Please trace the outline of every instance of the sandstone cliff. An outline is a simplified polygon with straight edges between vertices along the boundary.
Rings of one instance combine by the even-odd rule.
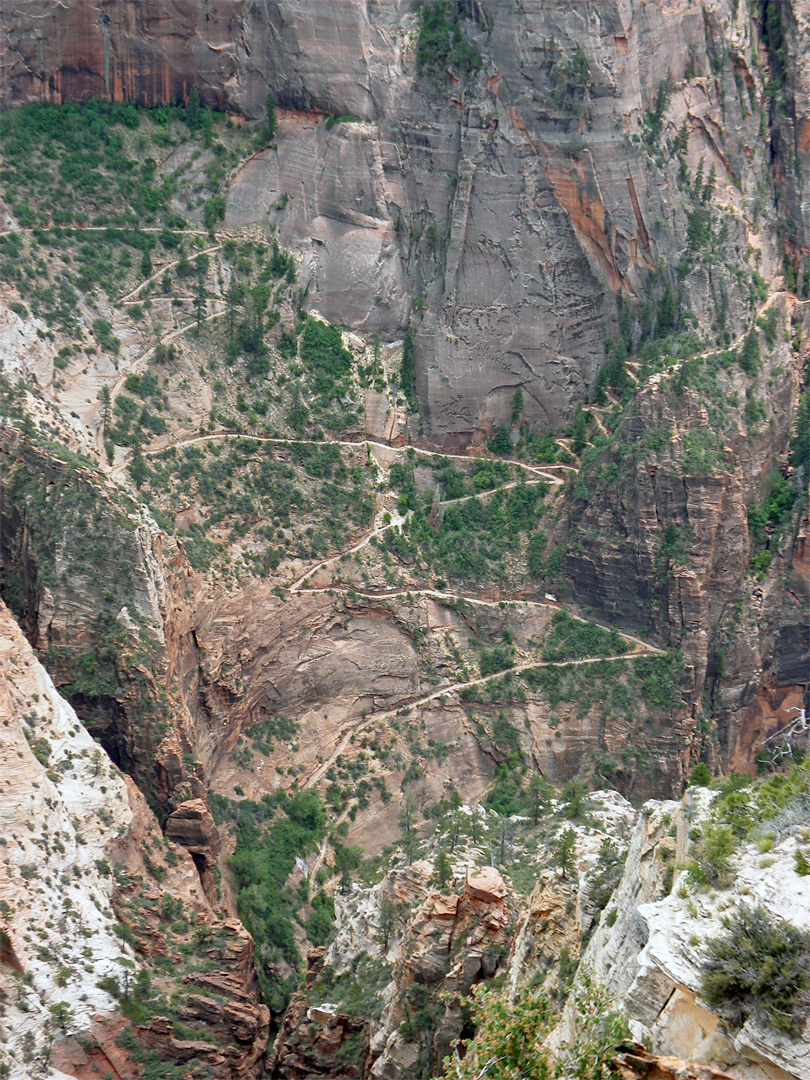
[[[785,254],[795,276],[807,255],[806,180],[795,164],[808,147],[806,13],[800,4],[764,9],[762,22],[732,3],[600,7],[598,12],[545,3],[529,12],[516,4],[465,7],[479,22],[462,19],[464,35],[481,59],[481,70],[468,77],[417,77],[418,14],[411,3],[211,5],[106,4],[86,1],[66,9],[25,4],[6,13],[3,99],[83,100],[96,95],[153,104],[186,99],[193,84],[206,102],[253,117],[260,115],[269,88],[283,107],[277,147],[248,162],[230,186],[229,220],[274,222],[284,243],[303,255],[302,277],[312,304],[332,320],[398,337],[417,299],[418,381],[427,427],[435,439],[462,440],[507,418],[514,389],[525,389],[527,418],[558,429],[593,383],[605,338],[615,326],[617,293],[657,298],[669,271],[683,255],[689,204],[678,182],[672,139],[686,121],[688,167],[714,164],[729,215],[730,243],[744,249],[760,191],[775,200],[788,229],[786,249],[772,236],[772,210],[756,239],[767,278],[778,272]],[[746,293],[734,276],[718,268],[691,272],[681,286],[688,306],[713,318],[722,293],[732,328],[739,328]],[[647,115],[666,92],[666,107],[651,138]],[[769,137],[779,166],[773,179],[760,125]],[[330,127],[320,119],[331,114],[349,119]],[[660,89],[671,68],[672,90]],[[764,93],[768,74],[775,96]]]
[[[808,703],[806,472],[796,462],[808,334],[808,18],[805,4],[661,3],[449,5],[468,64],[424,54],[415,2],[132,3],[90,0],[58,6],[30,0],[3,11],[1,100],[195,102],[193,91],[233,119],[194,129],[192,108],[158,118],[120,113],[105,136],[114,168],[93,176],[103,202],[64,206],[71,157],[47,137],[20,152],[2,202],[0,588],[31,645],[84,724],[149,799],[161,828],[131,784],[115,846],[105,832],[92,864],[121,863],[114,883],[87,863],[89,891],[112,900],[123,957],[142,980],[130,1001],[127,963],[113,970],[136,1031],[128,1033],[109,992],[87,989],[98,1047],[55,1039],[53,1060],[69,1075],[104,1065],[125,1072],[139,1053],[227,1078],[260,1074],[271,1027],[228,863],[240,834],[210,809],[266,821],[299,789],[318,791],[333,830],[296,861],[284,892],[295,892],[294,951],[305,952],[314,884],[337,906],[338,937],[295,995],[275,1048],[275,1067],[286,1076],[372,1074],[396,1080],[433,1068],[470,1026],[462,1006],[439,1004],[438,988],[461,994],[502,969],[519,901],[491,872],[483,897],[473,871],[499,854],[529,893],[508,971],[513,990],[527,968],[562,999],[581,950],[600,947],[593,961],[656,1051],[699,1057],[751,1077],[789,1075],[791,1049],[750,1025],[737,1032],[697,1003],[698,965],[668,871],[687,852],[678,803],[639,823],[619,901],[597,925],[634,811],[614,795],[605,829],[576,825],[577,879],[546,866],[551,835],[527,853],[530,777],[614,785],[634,799],[678,794],[699,756],[720,773],[779,755],[785,718]],[[389,867],[406,845],[415,856],[454,795],[473,805],[488,793],[491,810],[467,810],[475,848],[466,874],[437,887],[430,864],[395,871],[374,888],[351,887],[326,871],[345,839]],[[33,1041],[13,1053],[40,1053],[63,1014],[52,983],[80,959],[35,956]],[[459,510],[494,505],[503,513],[466,522],[444,548],[485,551],[452,577],[421,543]],[[307,336],[329,340],[343,377],[315,394],[301,344]],[[555,662],[545,652],[567,611],[598,618]],[[236,332],[233,305],[243,289],[239,332],[267,304],[266,354]],[[160,218],[123,200],[119,172],[141,177]],[[597,381],[618,340],[628,354],[619,388]],[[273,146],[256,141],[269,89],[280,106]],[[293,965],[260,941],[258,967],[294,979]],[[409,327],[416,344],[415,399],[403,375]],[[564,435],[583,402],[591,413],[581,445]],[[35,804],[44,781],[32,766],[17,786]],[[96,244],[116,273],[84,278]],[[795,510],[769,517],[772,492],[789,493]],[[668,1071],[628,1048],[626,1068]],[[26,965],[11,945],[0,950],[1,971]],[[743,874],[740,881],[776,913],[784,909]],[[536,441],[549,428],[559,436],[540,458]],[[687,935],[666,943],[665,915]],[[385,1007],[366,1019],[370,986]],[[679,822],[677,836],[662,835],[664,814]],[[350,330],[334,332],[303,306]]]
[[[126,1076],[145,1047],[159,1047],[163,1060],[195,1061],[198,1068],[216,1067],[222,1077],[258,1077],[268,1038],[268,1011],[256,1001],[252,940],[237,922],[224,919],[205,897],[194,861],[179,846],[166,845],[152,813],[134,784],[119,772],[58,693],[5,606],[0,623],[2,690],[0,751],[3,755],[2,782],[3,863],[0,880],[0,992],[3,1002],[2,1063],[16,1079],[46,1074],[49,1060],[59,1076],[84,1076],[104,1068]],[[208,955],[193,985],[216,996],[188,992],[182,972],[160,964],[177,946],[179,937],[194,932]],[[179,1039],[173,1035],[173,1009],[160,993],[179,992],[187,1034]],[[140,1023],[141,1040],[125,1040],[123,1012]],[[188,1022],[205,1025],[199,1037]],[[216,1032],[216,1048],[206,1036]],[[170,935],[167,914],[175,921]],[[183,836],[191,850],[201,850]]]
[[[3,842],[0,875],[0,983],[4,1004],[2,1027],[3,1062],[15,1078],[25,1079],[46,1060],[52,1043],[68,1033],[89,1028],[94,1015],[110,1014],[116,1006],[96,981],[119,971],[117,957],[133,962],[131,949],[116,937],[111,902],[114,886],[106,856],[120,831],[126,833],[132,818],[126,781],[87,733],[35,657],[4,605],[0,617],[2,695],[0,749],[3,756],[0,807]]]
[[[690,833],[706,821],[711,798],[705,790],[692,788],[681,803],[651,803],[644,806],[629,846],[623,877],[583,955],[582,966],[604,981],[628,1015],[634,1034],[655,1052],[687,1058],[729,1071],[743,1080],[763,1080],[767,1077],[804,1078],[810,1075],[806,1027],[791,1037],[750,1018],[739,1028],[700,999],[700,975],[706,959],[705,940],[723,932],[722,915],[740,905],[760,905],[771,915],[806,929],[810,922],[806,881],[796,872],[794,854],[801,835],[788,829],[764,857],[756,843],[743,843],[733,856],[730,883],[705,892],[695,891],[683,874],[690,847]]]

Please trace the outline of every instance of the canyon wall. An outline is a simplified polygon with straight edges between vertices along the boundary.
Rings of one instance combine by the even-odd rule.
[[[410,320],[417,333],[417,382],[425,429],[437,441],[460,442],[507,419],[516,387],[525,391],[526,419],[559,429],[593,385],[606,338],[616,329],[617,303],[659,298],[684,253],[689,202],[679,182],[672,140],[686,122],[688,166],[715,166],[722,199],[729,205],[730,248],[757,244],[766,277],[779,270],[785,253],[798,267],[807,255],[809,199],[800,161],[808,139],[807,15],[802,5],[781,5],[779,91],[771,100],[764,92],[761,68],[768,58],[758,19],[732,3],[609,5],[467,5],[461,28],[482,69],[462,77],[417,77],[417,8],[411,2],[195,3],[83,2],[66,6],[12,5],[3,15],[2,100],[85,100],[93,96],[153,104],[184,100],[194,85],[204,102],[252,118],[261,116],[269,89],[283,108],[277,146],[247,163],[231,185],[228,220],[275,224],[281,241],[299,252],[310,304],[330,319],[392,339],[401,336]],[[745,283],[719,266],[690,272],[681,285],[687,305],[711,318],[722,294],[731,330],[739,329],[747,298]],[[666,120],[653,139],[647,119],[662,93],[668,94]],[[784,219],[786,247],[771,231],[777,212]],[[741,223],[759,217],[764,225],[754,240]],[[671,69],[671,91],[660,89]]]

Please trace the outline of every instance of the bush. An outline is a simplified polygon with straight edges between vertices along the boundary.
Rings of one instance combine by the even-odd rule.
[[[439,0],[424,6],[421,12],[416,52],[417,75],[433,77],[440,81],[445,81],[449,78],[448,68],[452,66],[462,73],[467,74],[478,70],[482,67],[480,56],[464,38],[460,30],[458,5],[447,0]]]
[[[586,976],[574,991],[572,1003],[576,1037],[571,1046],[563,1044],[555,1052],[549,1048],[547,1038],[559,1021],[559,1008],[544,991],[531,987],[523,989],[514,1004],[505,994],[475,986],[469,1002],[477,1030],[475,1039],[465,1041],[466,1052],[460,1062],[456,1056],[445,1059],[445,1071],[460,1080],[476,1080],[487,1073],[494,1080],[549,1080],[553,1077],[579,1077],[591,1080],[605,1080],[616,1075],[614,1061],[617,1047],[629,1034],[625,1020],[619,1013],[610,1009],[610,997],[606,990]]]
[[[706,942],[710,957],[703,971],[701,993],[708,1004],[719,1007],[735,1024],[741,1025],[750,1016],[789,1035],[796,1035],[800,1032],[810,1004],[810,934],[781,919],[771,917],[762,907],[750,908],[743,905],[734,915],[724,919],[725,934]]]
[[[711,783],[712,775],[707,765],[703,762],[698,762],[695,766],[689,780],[689,786],[697,786],[706,787]]]
[[[617,655],[627,653],[631,647],[617,632],[607,630],[593,623],[586,623],[572,618],[565,611],[560,611],[553,617],[543,648],[543,661],[556,662],[602,655]]]
[[[745,338],[739,358],[739,362],[740,366],[745,373],[749,375],[755,375],[759,368],[761,357],[759,342],[756,331],[752,329]]]
[[[301,359],[311,374],[314,389],[327,403],[340,395],[341,388],[335,383],[349,374],[351,370],[352,356],[344,347],[339,329],[309,317],[304,327],[300,343],[300,353]]]
[[[705,888],[712,884],[724,885],[728,883],[730,872],[730,859],[734,849],[734,834],[730,826],[710,823],[704,826],[702,834],[696,844],[689,866],[689,877],[698,887]]]
[[[480,664],[480,671],[482,677],[502,671],[506,670],[514,666],[514,654],[510,648],[503,646],[497,646],[491,649],[483,649]]]

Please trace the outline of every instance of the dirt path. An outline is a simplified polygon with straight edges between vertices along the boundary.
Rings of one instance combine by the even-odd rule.
[[[396,707],[371,714],[355,721],[350,721],[341,729],[342,735],[334,750],[327,760],[319,764],[303,785],[307,789],[319,783],[348,747],[353,736],[378,722],[393,718],[405,710],[411,710],[447,695],[454,695],[466,689],[487,684],[508,674],[519,674],[525,671],[552,666],[583,666],[608,661],[630,658],[653,650],[644,647],[632,653],[562,662],[542,661],[532,661],[504,670],[461,683],[450,684],[423,696],[402,702]]]
[[[331,444],[349,448],[365,446],[371,448],[377,448],[393,454],[402,453],[412,450],[418,455],[471,462],[480,461],[502,462],[523,469],[554,484],[563,484],[563,480],[549,472],[550,469],[562,469],[577,473],[576,467],[568,465],[553,465],[535,466],[525,462],[488,455],[443,453],[407,444],[396,446],[368,438],[352,440],[345,440],[325,438],[317,441],[310,439],[297,439],[220,431],[206,435],[200,435],[172,440],[144,451],[144,456],[153,456],[174,448],[180,448],[213,440],[245,439],[277,445],[308,445]]]
[[[144,287],[159,278],[168,271],[174,268],[181,262],[183,257],[190,259],[204,255],[208,255],[220,249],[222,245],[218,243],[209,247],[193,253],[189,253],[165,264],[156,271],[149,277],[140,282],[137,286],[128,293],[120,297],[116,301],[117,306],[127,303],[139,294]]]
[[[347,555],[352,555],[368,545],[374,537],[381,535],[392,528],[403,525],[411,519],[414,511],[410,510],[404,515],[392,515],[391,521],[373,530],[362,540],[352,547],[325,559],[309,569],[287,587],[290,593],[301,591],[302,584],[314,574],[340,560]],[[546,478],[512,481],[494,488],[448,500],[442,500],[437,504],[442,507],[452,506],[472,500],[482,498],[520,486],[531,486],[547,482]],[[562,483],[557,480],[553,482]]]
[[[476,606],[500,609],[503,605],[514,606],[522,605],[529,607],[558,611],[565,611],[572,620],[589,625],[596,621],[590,620],[569,611],[557,602],[531,600],[527,599],[489,600],[443,591],[427,589],[403,589],[380,591],[365,591],[352,586],[342,584],[329,586],[295,590],[309,593],[320,594],[339,592],[351,593],[364,598],[374,600],[424,596],[443,602],[457,601]],[[650,644],[639,638],[617,629],[615,632],[624,640],[646,652],[658,655],[666,655],[666,651]]]
[[[210,232],[203,229],[175,229],[167,230],[167,226],[86,226],[73,224],[72,225],[30,226],[19,226],[15,228],[0,229],[0,236],[18,232],[48,232],[60,230],[67,232],[124,232],[128,233],[135,232],[155,234],[169,231],[178,235],[203,236],[211,236]]]

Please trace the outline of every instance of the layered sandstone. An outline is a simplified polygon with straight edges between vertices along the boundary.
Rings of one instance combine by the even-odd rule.
[[[638,298],[656,266],[675,263],[683,251],[688,204],[677,183],[675,159],[657,166],[643,148],[643,120],[669,67],[674,80],[668,135],[687,120],[690,168],[702,158],[717,168],[735,246],[748,242],[740,221],[770,177],[757,114],[746,101],[764,94],[760,65],[769,61],[756,23],[739,6],[720,1],[631,10],[614,3],[593,13],[547,2],[529,11],[514,3],[474,12],[490,28],[468,21],[463,31],[482,58],[483,70],[471,79],[441,83],[415,77],[417,18],[410,2],[327,4],[321,2],[217,5],[97,3],[87,0],[64,8],[26,4],[7,12],[2,91],[6,100],[83,100],[96,95],[153,104],[186,99],[193,84],[205,102],[257,118],[270,88],[283,107],[277,147],[250,160],[231,184],[229,220],[270,222],[302,260],[300,279],[315,307],[332,320],[400,337],[417,296],[418,386],[432,436],[461,442],[507,418],[514,388],[524,388],[527,419],[558,428],[592,384],[616,316],[616,291]],[[806,16],[800,5],[787,5],[782,18],[788,61],[786,105],[773,109],[773,141],[781,166],[775,178],[795,260],[807,251],[806,180],[792,167],[809,131]],[[717,268],[711,277],[697,270],[683,283],[691,308],[711,315],[723,291],[734,329],[741,324],[746,298],[735,278]],[[783,254],[763,235],[757,238],[767,276],[778,270]],[[564,73],[581,54],[588,71],[566,86]],[[327,128],[321,118],[330,114],[352,118]]]

